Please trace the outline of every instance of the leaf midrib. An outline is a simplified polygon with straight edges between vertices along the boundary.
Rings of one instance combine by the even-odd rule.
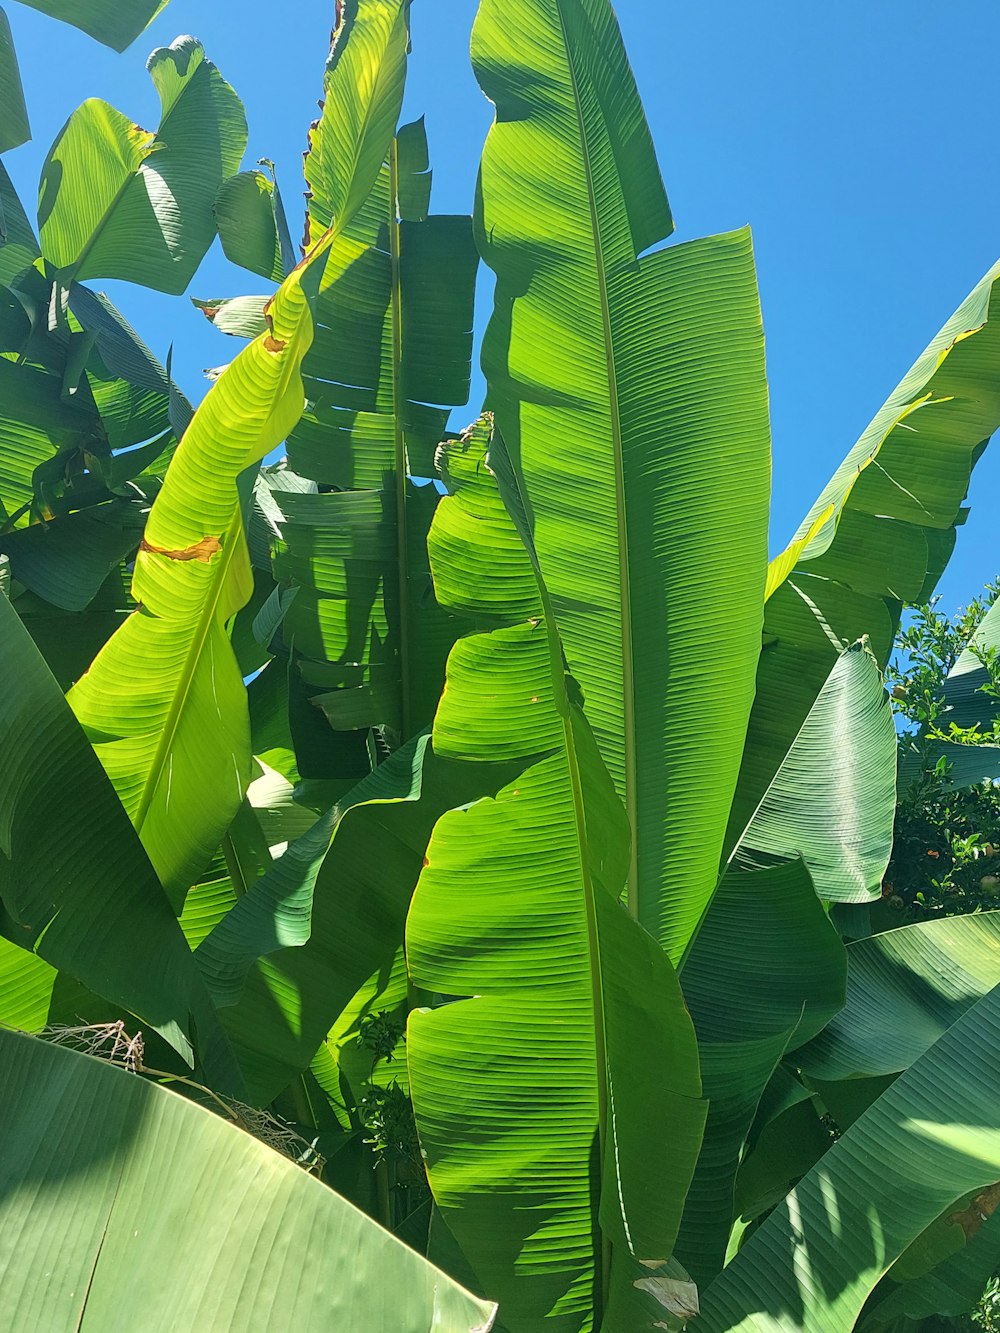
[[[624,471],[618,385],[607,278],[589,143],[579,86],[561,0],[555,0],[578,125],[594,242],[594,253],[601,304],[602,328],[608,377],[609,403],[615,477],[616,518],[618,533],[619,605],[621,620],[625,805],[632,834],[627,891],[629,913],[638,920],[639,912],[636,753],[633,647],[627,516],[624,486]]]
[[[141,835],[180,726],[198,667],[201,661],[211,628],[215,621],[220,600],[242,529],[242,518],[238,506],[223,535],[222,558],[218,563],[212,594],[204,603],[189,650],[186,655],[180,679],[155,751],[134,820],[134,825]]]
[[[406,445],[403,418],[405,403],[402,380],[403,354],[400,228],[398,213],[399,167],[398,160],[398,141],[395,134],[389,148],[389,228],[391,279],[392,377],[397,566],[399,622],[400,714],[403,740],[408,740],[412,723],[410,687],[408,553],[407,510],[407,474]]]

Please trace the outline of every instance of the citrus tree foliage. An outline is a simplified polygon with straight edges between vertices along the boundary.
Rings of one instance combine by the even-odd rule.
[[[884,887],[887,908],[902,921],[994,908],[1000,903],[1000,884],[994,859],[1000,852],[1000,802],[992,770],[1000,735],[1000,662],[990,638],[993,621],[988,617],[1000,590],[993,582],[954,617],[942,613],[937,603],[917,608],[898,640],[898,655],[889,672],[898,712],[904,722],[900,738],[901,783],[893,852]],[[967,671],[976,673],[979,705],[975,718],[963,715],[963,702],[956,698],[956,684]],[[983,764],[981,777],[969,766]]]
[[[972,469],[1000,421],[1000,265],[984,275],[878,410],[782,553],[766,562],[770,449],[763,325],[750,231],[679,241],[638,93],[609,0],[481,0],[472,35],[473,71],[496,110],[469,216],[436,214],[424,122],[400,122],[410,45],[408,0],[344,0],[321,79],[321,115],[308,132],[303,245],[268,161],[245,167],[246,121],[237,95],[195,37],[181,36],[149,57],[162,119],[148,132],[107,102],[85,101],[51,145],[34,217],[0,167],[0,656],[9,685],[0,702],[0,1022],[27,1035],[2,1035],[3,1170],[4,1298],[26,1327],[104,1330],[141,1318],[150,1326],[485,1329],[530,1333],[906,1330],[972,1312],[1000,1258],[1000,924],[990,908],[1000,624],[984,599],[952,625],[930,603],[955,541]],[[209,318],[231,353],[196,408],[95,283],[109,277],[192,298],[177,320]],[[124,48],[163,7],[115,0],[68,6],[35,6]],[[0,14],[0,153],[30,133],[8,25]],[[467,410],[479,264],[496,277],[482,357],[488,399]],[[248,284],[236,298],[198,289],[198,265],[215,237]],[[888,666],[905,603],[926,606],[904,630],[897,666]]]

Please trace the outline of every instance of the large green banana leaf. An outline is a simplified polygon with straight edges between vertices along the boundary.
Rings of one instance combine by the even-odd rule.
[[[769,431],[761,315],[749,234],[739,232],[647,254],[673,227],[644,116],[609,0],[482,0],[474,31],[473,57],[478,79],[498,111],[483,154],[477,229],[482,255],[497,275],[496,307],[483,350],[489,401],[522,483],[538,559],[571,672],[582,688],[585,711],[629,814],[636,841],[629,888],[632,911],[678,960],[716,887],[719,856],[752,697],[762,615],[769,480]]]
[[[733,864],[742,870],[802,856],[820,898],[830,902],[866,902],[878,897],[891,852],[895,809],[897,741],[892,711],[879,669],[866,642],[843,649],[830,665],[828,677],[759,804],[735,852]]]
[[[243,350],[206,395],[174,456],[148,522],[134,574],[133,593],[140,606],[105,647],[69,696],[176,906],[210,858],[243,799],[250,774],[251,755],[246,692],[225,625],[249,599],[253,587],[236,479],[288,436],[305,407],[301,365],[314,335],[311,309],[331,247],[352,218],[344,212],[279,289],[268,308],[269,329]],[[361,3],[342,49],[340,98],[351,106],[360,138],[344,143],[345,156],[369,190],[380,169],[401,99],[406,40],[401,1],[394,6],[372,0]]]
[[[118,51],[124,51],[149,25],[168,4],[170,0],[21,0],[25,4],[45,14],[73,25],[104,44]]]
[[[1000,419],[1000,264],[991,269],[930,344],[870,424],[803,521],[788,550],[772,564],[756,695],[727,840],[727,854],[735,847],[812,706],[842,645],[867,636],[881,666],[889,656],[903,603],[927,600],[951,553],[972,469]]]
[[[762,1094],[788,1047],[804,1042],[817,1032],[843,1007],[847,967],[845,950],[819,899],[801,860],[748,873],[732,870],[725,876],[681,973],[682,988],[697,1031],[704,1089],[710,1105],[704,1140],[685,1210],[677,1256],[700,1286],[715,1276],[723,1266],[734,1217],[734,1194],[738,1167]]]
[[[43,168],[39,196],[40,239],[44,258],[61,286],[86,277],[121,278],[175,294],[183,293],[215,235],[214,199],[223,181],[238,169],[247,141],[247,125],[241,102],[193,37],[183,37],[153,53],[147,66],[162,103],[159,131],[150,134],[104,101],[90,99],[74,112],[51,148]]]
[[[997,985],[967,1010],[842,1136],[744,1244],[736,1256],[703,1296],[701,1317],[694,1327],[707,1333],[829,1333],[852,1328],[872,1289],[897,1258],[938,1218],[968,1195],[984,1190],[1000,1178],[1000,1069],[994,1057],[1000,1037],[1000,989]]]
[[[224,1090],[240,1091],[241,1080],[191,953],[138,839],[62,694],[6,598],[0,596],[0,647],[5,685],[0,702],[0,733],[4,738],[4,763],[0,771],[0,925],[8,939],[75,978],[114,1005],[123,1007],[162,1035],[190,1065],[197,1060],[205,1079]],[[17,986],[3,986],[4,1021],[11,1021],[6,1005],[19,1003],[19,985],[27,985],[44,1004],[45,972],[24,964]]]
[[[912,1326],[898,1321],[932,1319],[971,1314],[980,1303],[988,1281],[1000,1265],[1000,1210],[990,1216],[982,1215],[979,1226],[968,1240],[955,1222],[950,1225],[959,1232],[955,1240],[961,1247],[925,1273],[911,1279],[893,1282],[888,1278],[883,1280],[857,1327],[860,1333],[907,1333],[917,1333],[927,1325]],[[975,1213],[970,1220],[975,1223]]]
[[[444,815],[434,830],[407,922],[407,963],[414,986],[456,1002],[411,1012],[406,1040],[410,1087],[428,1176],[437,1205],[485,1291],[501,1301],[509,1330],[653,1329],[669,1307],[671,1283],[666,1274],[704,1123],[694,1031],[667,957],[618,901],[629,871],[629,838],[626,814],[581,712],[571,703],[561,651],[527,552],[502,504],[485,456],[487,430],[482,426],[443,451],[452,494],[439,504],[429,548],[439,598],[497,628],[459,640],[449,658],[447,683],[432,731],[436,752],[469,763],[500,759],[520,762],[523,771],[496,796]],[[639,1032],[644,1056],[634,1059]]]
[[[0,8],[0,152],[7,152],[30,139],[30,130],[16,54],[13,45],[9,22],[4,11]]]
[[[6,1327],[50,1333],[165,1333],[169,1330],[266,1331],[391,1330],[396,1333],[487,1333],[495,1307],[472,1296],[295,1164],[222,1118],[165,1089],[94,1058],[0,1029],[0,1112],[5,1129],[0,1147],[0,1227],[18,1242],[5,1248],[2,1270]]]
[[[433,451],[444,434],[450,406],[465,403],[469,392],[476,254],[469,217],[429,216],[430,175],[423,123],[402,127],[369,196],[331,252],[325,288],[317,306],[317,337],[304,367],[309,408],[288,442],[289,465],[324,488],[319,496],[290,499],[283,517],[274,573],[300,590],[283,623],[283,635],[294,657],[292,689],[307,700],[306,716],[329,724],[326,765],[310,767],[312,777],[358,777],[369,769],[368,732],[377,727],[392,741],[409,738],[431,721],[453,632],[433,600],[423,546],[436,492],[413,484],[408,473],[426,477],[433,471]],[[327,101],[311,136],[305,167],[309,191],[307,239],[318,235],[338,213],[348,190],[341,145],[344,110],[328,91],[339,77],[336,45],[327,75]]]
[[[722,1266],[734,1217],[737,1174],[758,1105],[783,1055],[815,1035],[843,1006],[847,964],[845,951],[820,901],[865,900],[878,893],[891,848],[895,806],[896,738],[891,711],[878,667],[864,643],[843,650],[756,813],[682,966],[681,981],[698,1033],[709,1118],[681,1234],[680,1258],[697,1280],[711,1279]]]
[[[1000,982],[1000,913],[992,912],[941,919],[883,932],[849,944],[848,998],[842,1012],[816,1038],[796,1053],[795,1062],[811,1077],[824,1080],[864,1079],[893,1074],[908,1068],[991,988]]]

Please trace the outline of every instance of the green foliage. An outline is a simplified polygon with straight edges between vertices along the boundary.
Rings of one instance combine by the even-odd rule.
[[[953,747],[995,746],[1000,742],[1000,655],[994,646],[974,642],[976,633],[1000,594],[1000,584],[994,583],[951,618],[934,603],[917,608],[899,636],[897,656],[888,673],[902,726],[900,737],[900,761],[904,777],[897,811],[893,852],[883,890],[887,909],[900,923],[1000,906],[1000,860],[1000,788],[988,779],[965,786],[954,783],[954,770],[961,757]],[[949,679],[964,654],[972,653],[986,677],[977,686],[986,712],[985,719],[964,727],[954,720],[955,709],[948,692]]]
[[[472,217],[434,215],[425,124],[399,124],[409,55],[408,0],[344,0],[322,80],[323,108],[309,135],[304,253],[299,263],[271,164],[244,165],[246,126],[240,101],[193,37],[154,51],[149,68],[163,105],[156,134],[96,100],[75,111],[48,154],[36,231],[0,165],[0,717],[0,1024],[64,1041],[68,1029],[142,1033],[151,1057],[119,1071],[0,1029],[0,1172],[20,1187],[0,1192],[3,1297],[25,1327],[108,1329],[142,1326],[413,1328],[484,1333],[498,1299],[507,1333],[647,1333],[654,1329],[905,1333],[993,1318],[986,1278],[1000,1266],[1000,948],[1000,869],[1000,583],[950,621],[930,599],[954,543],[972,468],[1000,420],[1000,266],[989,271],[886,400],[776,561],[765,562],[769,437],[762,319],[748,231],[663,246],[674,220],[609,0],[481,0],[471,45],[476,76],[496,107]],[[195,409],[89,277],[114,276],[180,295],[214,239],[266,292],[183,304],[244,344]],[[160,11],[159,0],[36,4],[121,47]],[[478,263],[497,275],[483,357],[489,410],[461,436],[449,420],[469,392]],[[0,152],[28,134],[12,46],[0,13]],[[322,1177],[311,1181],[273,1151],[289,1143]],[[918,605],[887,668],[904,601]]]

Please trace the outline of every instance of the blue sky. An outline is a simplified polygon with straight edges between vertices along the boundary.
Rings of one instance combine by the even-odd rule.
[[[926,0],[847,0],[824,8],[783,0],[749,6],[733,0],[619,0],[618,13],[648,113],[681,239],[751,223],[754,232],[767,339],[775,459],[772,546],[779,548],[883,399],[965,294],[1000,255],[1000,179],[992,89],[1000,37],[1000,9],[993,0],[944,5]],[[149,50],[187,31],[197,36],[246,103],[250,127],[249,164],[261,156],[274,159],[296,236],[305,130],[316,111],[333,10],[333,0],[175,0],[130,51],[121,56],[13,1],[7,9],[19,53],[35,139],[5,159],[25,202],[33,202],[42,157],[67,116],[86,96],[104,96],[142,124],[156,125],[157,103],[143,65]],[[438,211],[469,211],[479,151],[491,114],[471,74],[467,51],[475,0],[414,0],[408,112],[427,115]],[[195,399],[205,392],[201,369],[229,360],[237,345],[217,334],[187,303],[118,284],[106,286],[161,358],[173,341],[175,372]],[[947,608],[965,600],[1000,569],[996,516],[1000,482],[1000,437],[978,467],[971,494],[973,513],[941,586]],[[227,264],[216,245],[190,287],[192,296],[211,297],[262,289],[259,280]]]

